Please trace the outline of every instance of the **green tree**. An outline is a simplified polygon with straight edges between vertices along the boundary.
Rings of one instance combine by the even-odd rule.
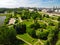
[[[44,29],[46,29],[47,25],[48,24],[43,23],[39,25],[41,26],[40,27]]]
[[[26,25],[22,23],[17,23],[19,24],[14,25],[14,27],[17,32],[17,34],[22,34],[26,32]]]
[[[29,28],[31,27],[27,27],[27,28],[26,32],[33,37],[35,37],[36,36],[35,31],[36,30]]]
[[[60,40],[58,40],[56,44],[56,45],[60,45]]]
[[[60,45],[60,32],[59,30],[57,37],[58,35],[58,41],[57,39],[56,45]]]
[[[46,40],[49,33],[48,30],[45,30],[45,31],[41,29],[40,30],[36,30],[36,35],[38,38]]]
[[[35,30],[39,28],[40,28],[40,24],[36,21],[37,22],[33,22],[35,23],[29,26]]]
[[[60,21],[60,15],[57,20]]]
[[[16,30],[15,32],[14,28],[10,27],[10,28],[6,26],[2,26],[1,28],[0,26],[0,44],[9,45],[15,44],[16,38]]]

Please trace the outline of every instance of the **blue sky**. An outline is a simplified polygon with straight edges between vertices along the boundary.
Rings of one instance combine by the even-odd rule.
[[[0,0],[0,7],[12,8],[19,7],[51,7],[55,6],[60,7],[60,0]]]

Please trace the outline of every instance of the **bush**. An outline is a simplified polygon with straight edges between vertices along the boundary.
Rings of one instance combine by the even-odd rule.
[[[50,42],[48,40],[43,44],[46,45],[50,45]]]
[[[44,13],[43,17],[49,18],[49,15],[45,14]]]
[[[36,36],[35,31],[35,30],[28,27],[26,31],[30,36],[35,37]]]
[[[10,28],[6,26],[2,26],[1,28],[0,26],[0,44],[9,45],[15,44],[16,38],[16,32],[13,27],[10,27]]]
[[[36,22],[33,24],[29,26],[35,30],[39,28],[40,28],[40,24]]]
[[[17,23],[19,24],[14,25],[14,27],[17,32],[17,34],[22,34],[26,32],[26,25],[22,23]]]
[[[56,45],[60,45],[60,40],[58,40],[56,44]]]
[[[40,20],[44,19],[43,18],[42,15],[39,16]]]
[[[54,22],[51,21],[49,24],[51,26],[55,26]]]
[[[60,41],[60,30],[58,33],[58,38]]]
[[[19,22],[17,19],[15,22],[15,24]]]
[[[38,38],[46,40],[49,33],[48,30],[42,30],[44,31],[38,30],[36,30],[36,35]]]
[[[44,29],[46,29],[47,25],[45,23],[41,23],[43,24],[40,24],[40,27]]]
[[[60,21],[60,17],[59,16],[57,20]]]

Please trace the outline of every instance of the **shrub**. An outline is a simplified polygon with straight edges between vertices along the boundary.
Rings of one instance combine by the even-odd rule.
[[[50,45],[50,42],[48,40],[43,44],[46,45]]]
[[[39,28],[40,28],[40,24],[36,22],[33,24],[29,26],[35,30]]]
[[[35,31],[35,30],[30,28],[29,26],[26,31],[30,36],[35,37],[36,36]]]
[[[47,25],[45,23],[41,23],[43,24],[40,24],[40,27],[44,29],[46,29]]]
[[[56,44],[56,45],[60,45],[60,40],[58,40]]]
[[[57,20],[60,21],[60,17],[59,16]]]
[[[22,34],[26,32],[26,25],[22,23],[17,23],[19,24],[14,25],[14,27],[17,32],[17,34]]]
[[[46,40],[49,33],[48,30],[45,30],[41,31],[41,28],[40,30],[36,30],[36,35],[38,38]]]
[[[9,45],[11,45],[15,43],[16,37],[16,32],[13,27],[10,27],[10,28],[6,26],[2,26],[1,28],[0,26],[0,44]]]

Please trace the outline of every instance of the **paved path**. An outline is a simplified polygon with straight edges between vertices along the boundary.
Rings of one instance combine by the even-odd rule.
[[[51,21],[58,22],[57,20],[53,20]]]
[[[37,42],[36,41],[34,45],[37,45],[37,43],[41,43],[39,44],[44,45],[44,44],[39,38]]]
[[[16,36],[17,38],[23,41],[29,45],[33,45],[32,44],[26,41],[18,36]]]
[[[39,38],[38,41],[42,44],[40,45],[44,45],[44,44]]]

